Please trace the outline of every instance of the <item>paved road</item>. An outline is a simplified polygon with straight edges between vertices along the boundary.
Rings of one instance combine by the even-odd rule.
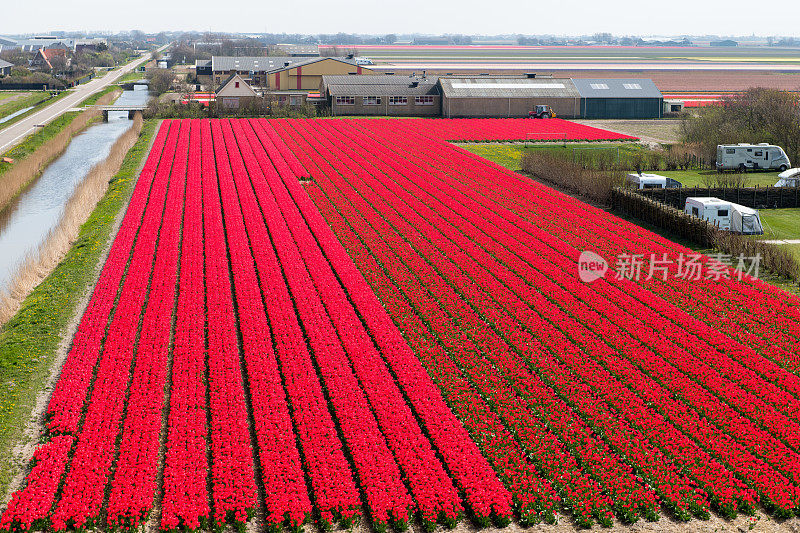
[[[142,57],[127,64],[117,70],[109,72],[101,78],[96,78],[85,84],[80,85],[70,90],[68,95],[0,131],[0,154],[5,152],[34,131],[36,125],[48,123],[68,110],[73,108],[86,98],[117,81],[120,77],[128,73],[151,58],[151,53],[147,53]]]

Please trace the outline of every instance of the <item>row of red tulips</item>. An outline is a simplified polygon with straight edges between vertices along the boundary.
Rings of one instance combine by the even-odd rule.
[[[206,419],[206,388],[201,377],[205,375],[205,293],[204,270],[201,156],[200,145],[200,128],[192,126],[190,133],[190,145],[186,181],[186,198],[183,215],[182,238],[174,339],[162,485],[163,493],[161,508],[161,530],[174,531],[179,529],[194,530],[207,525],[210,514],[207,488],[206,449],[207,430]]]

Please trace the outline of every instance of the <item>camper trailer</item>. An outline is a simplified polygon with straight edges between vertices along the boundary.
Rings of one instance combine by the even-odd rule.
[[[793,168],[778,174],[779,181],[775,185],[775,187],[789,187],[800,188],[800,168]]]
[[[718,145],[717,150],[716,167],[718,171],[731,170],[738,170],[743,171],[760,169],[785,171],[791,166],[788,158],[782,147],[764,143],[760,144],[750,144]]]
[[[759,214],[757,210],[738,204],[711,197],[688,197],[685,204],[685,213],[706,220],[722,229],[736,233],[752,235],[763,235],[763,228]]]
[[[678,181],[674,179],[656,174],[642,173],[628,173],[626,180],[633,188],[640,189],[654,189],[677,188],[681,188],[682,184]]]

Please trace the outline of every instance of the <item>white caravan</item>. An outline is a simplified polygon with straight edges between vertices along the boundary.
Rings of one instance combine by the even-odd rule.
[[[755,169],[778,170],[782,172],[791,167],[790,162],[782,147],[765,143],[759,144],[743,144],[718,145],[717,150],[716,167],[718,171],[729,170],[739,170],[743,171]]]
[[[800,168],[793,168],[783,172],[778,175],[779,181],[775,185],[775,187],[793,187],[797,188],[800,187]]]
[[[643,173],[628,173],[626,180],[633,188],[640,189],[653,189],[676,188],[681,188],[682,184],[677,180],[657,174]]]
[[[742,234],[759,235],[763,234],[763,227],[758,210],[712,197],[688,197],[685,204],[685,213],[706,220],[724,230]]]

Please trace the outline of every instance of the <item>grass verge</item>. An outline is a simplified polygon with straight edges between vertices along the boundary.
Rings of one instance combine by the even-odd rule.
[[[0,103],[0,119],[4,118],[24,108],[34,106],[46,100],[50,97],[50,92],[36,91],[9,102],[4,103]]]
[[[30,96],[7,104],[0,108],[0,119],[27,107],[32,107],[32,109],[20,114],[7,121],[0,124],[0,129],[7,127],[37,111],[43,106],[51,104],[64,97],[68,94],[67,91],[62,91],[57,95],[51,98],[49,93],[37,92]]]
[[[107,94],[111,93],[115,91],[119,91],[120,89],[116,84],[112,84],[81,101],[78,107],[86,107],[91,105],[95,105],[99,99]]]
[[[527,150],[540,150],[563,154],[570,156],[577,151],[589,149],[594,150],[608,150],[612,153],[619,152],[621,158],[628,157],[639,152],[644,154],[644,149],[634,144],[599,144],[593,145],[577,143],[573,145],[567,144],[567,146],[523,144],[482,144],[458,143],[459,146],[475,154],[497,163],[513,171],[519,171],[522,155]],[[720,175],[714,170],[661,170],[652,172],[679,180],[684,187],[704,187],[706,181],[714,179]],[[777,172],[751,172],[744,175],[747,187],[771,187],[778,181]]]
[[[71,123],[79,113],[75,112],[69,112],[61,115],[42,128],[38,129],[19,144],[1,155],[18,161],[28,156],[45,143],[56,135]],[[0,176],[14,165],[10,163],[0,162]]]
[[[4,494],[19,465],[14,464],[12,449],[21,436],[42,385],[49,378],[50,368],[59,348],[65,329],[73,318],[75,309],[95,278],[97,265],[109,241],[116,217],[127,203],[134,185],[140,164],[146,155],[158,121],[147,121],[137,142],[127,154],[120,170],[112,180],[106,193],[81,229],[78,238],[64,259],[48,277],[25,299],[20,310],[0,331],[0,493]]]

